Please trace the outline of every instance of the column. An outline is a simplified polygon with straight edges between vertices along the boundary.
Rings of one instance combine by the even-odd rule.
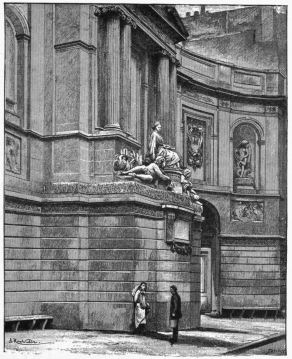
[[[107,129],[120,129],[120,16],[116,13],[112,13],[110,17],[107,20],[107,63],[108,67],[107,76],[107,109],[106,113],[107,117],[107,125],[104,127]]]
[[[125,132],[129,132],[130,126],[129,122],[131,113],[130,114],[131,108],[131,78],[130,74],[131,68],[131,24],[124,23],[121,30],[121,105],[121,113],[120,126]]]
[[[143,135],[141,139],[142,141],[142,148],[144,149],[144,153],[146,153],[148,149],[148,101],[149,85],[148,81],[149,77],[149,59],[147,54],[146,53],[143,59],[142,72],[142,108],[141,127],[143,130]]]
[[[171,58],[170,67],[170,79],[169,92],[170,90],[169,97],[170,102],[169,123],[169,140],[168,144],[174,146],[176,142],[175,138],[176,136],[176,126],[177,116],[176,118],[177,110],[177,73],[176,60],[175,58]]]
[[[169,58],[166,53],[160,51],[160,57],[158,67],[158,82],[157,87],[158,91],[157,96],[157,120],[161,122],[162,128],[162,134],[164,142],[168,144],[169,140]]]

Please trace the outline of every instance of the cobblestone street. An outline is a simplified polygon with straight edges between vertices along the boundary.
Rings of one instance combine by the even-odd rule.
[[[218,319],[201,316],[201,329],[190,331],[179,331],[179,343],[171,347],[167,339],[171,337],[171,333],[157,333],[150,336],[139,336],[126,333],[108,333],[96,331],[70,331],[50,329],[42,331],[40,330],[12,332],[5,333],[5,343],[6,351],[5,356],[21,357],[25,354],[26,359],[36,354],[51,358],[62,355],[70,354],[70,358],[76,356],[93,354],[103,358],[108,356],[136,358],[153,356],[158,357],[174,357],[219,356],[241,345],[253,342],[285,331],[285,320],[268,320],[226,319]],[[284,348],[280,349],[272,354],[280,355],[284,353]],[[252,352],[259,355],[258,351]],[[268,355],[272,351],[267,351]]]

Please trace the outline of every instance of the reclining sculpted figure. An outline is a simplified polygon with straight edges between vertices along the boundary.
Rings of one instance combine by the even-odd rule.
[[[156,158],[155,162],[148,164],[150,165],[145,165],[137,166],[127,171],[125,171],[121,172],[121,175],[129,175],[135,178],[137,178],[147,183],[154,183],[156,187],[157,185],[159,180],[166,181],[170,186],[171,180],[168,176],[163,173],[162,168],[164,167],[165,161],[163,157],[160,156]]]

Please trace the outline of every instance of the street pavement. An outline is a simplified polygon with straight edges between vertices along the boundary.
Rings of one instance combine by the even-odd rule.
[[[5,347],[4,358],[23,358],[27,359],[37,357],[53,359],[74,358],[92,355],[96,358],[143,358],[188,357],[211,356],[222,356],[230,350],[237,348],[245,344],[255,342],[271,336],[285,332],[285,321],[281,319],[234,319],[212,318],[202,314],[201,319],[201,328],[194,330],[187,330],[179,331],[179,338],[178,343],[171,346],[168,340],[171,336],[171,332],[150,333],[144,336],[127,333],[112,333],[97,331],[74,331],[50,329],[12,332],[6,332],[4,342]],[[285,344],[283,340],[276,346],[266,347],[266,351],[257,349],[252,350],[246,354],[254,355],[258,354],[285,355]]]

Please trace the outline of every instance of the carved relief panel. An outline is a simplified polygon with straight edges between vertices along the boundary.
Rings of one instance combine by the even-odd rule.
[[[21,172],[21,139],[13,135],[6,133],[5,136],[5,169],[16,174],[20,174]]]
[[[233,221],[250,222],[263,222],[264,210],[264,206],[263,202],[253,202],[247,201],[249,202],[241,201],[232,201],[231,204],[231,220]]]
[[[205,120],[188,116],[185,116],[184,127],[184,166],[188,168],[191,172],[191,178],[195,180],[202,181],[206,181],[207,177],[207,153],[206,148],[210,146],[207,143],[208,119]]]

